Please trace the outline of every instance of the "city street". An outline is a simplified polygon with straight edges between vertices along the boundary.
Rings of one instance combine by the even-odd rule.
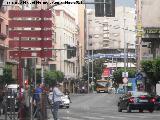
[[[95,93],[95,94],[74,95],[71,96],[72,100],[72,102],[69,109],[60,109],[59,114],[59,120],[152,120],[159,120],[160,116],[160,111],[156,111],[152,113],[147,112],[149,111],[144,111],[144,113],[140,113],[137,111],[133,111],[132,113],[128,113],[124,110],[122,113],[118,113],[116,104],[117,106],[118,95],[102,93],[100,94]],[[52,117],[50,113],[50,120],[52,120]]]

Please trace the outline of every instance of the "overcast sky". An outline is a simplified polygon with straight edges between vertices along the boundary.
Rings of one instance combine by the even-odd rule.
[[[135,3],[135,0],[115,0],[116,7],[117,6],[123,6],[123,5],[127,6],[134,7]],[[90,5],[92,4],[88,5],[87,4],[87,8],[94,8],[94,5]],[[94,0],[84,0],[87,2],[94,2]]]

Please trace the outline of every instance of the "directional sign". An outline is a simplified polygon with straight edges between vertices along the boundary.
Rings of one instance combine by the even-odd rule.
[[[9,13],[9,18],[11,19],[9,22],[9,38],[11,38],[13,39],[9,41],[9,48],[13,49],[13,51],[9,51],[9,56],[14,59],[15,58],[20,57],[24,58],[37,57],[42,57],[40,58],[47,57],[52,57],[52,50],[42,51],[46,48],[50,49],[53,47],[51,38],[52,36],[52,29],[51,31],[52,25],[52,21],[50,20],[44,19],[46,18],[50,18],[52,17],[52,13],[51,10],[10,10]],[[22,48],[42,48],[38,51],[26,50]],[[25,40],[23,39],[24,37],[28,39],[31,38],[38,38],[41,40]],[[34,18],[38,18],[40,20],[38,20]],[[28,29],[23,29],[23,28],[27,28]],[[21,52],[19,51],[21,48]],[[41,30],[38,29],[41,28]],[[19,28],[21,29],[16,29]],[[25,20],[24,18],[25,16]]]
[[[43,57],[48,57],[48,58],[52,57],[52,50],[48,50],[46,51],[20,51],[22,52],[16,51],[9,51],[10,58],[18,58],[19,56],[20,54],[21,56],[21,57],[25,58],[38,57],[45,58]]]
[[[128,83],[128,80],[125,76],[123,79],[123,83],[126,84]]]
[[[128,72],[122,72],[122,77],[127,77],[128,79]]]

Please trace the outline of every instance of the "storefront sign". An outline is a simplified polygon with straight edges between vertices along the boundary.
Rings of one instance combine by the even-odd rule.
[[[147,29],[144,29],[144,33],[147,34],[160,34],[160,28],[151,28]]]

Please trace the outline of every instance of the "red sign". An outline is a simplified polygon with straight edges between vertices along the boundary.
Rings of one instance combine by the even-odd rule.
[[[52,46],[52,41],[51,40],[37,41],[32,41],[26,40],[28,41],[21,41],[21,47],[29,47],[27,46],[32,47],[40,48],[42,45],[46,48],[51,48]],[[10,48],[19,47],[19,41],[15,40],[10,40],[9,42],[9,46]]]
[[[34,27],[41,28],[41,27],[46,28],[44,27],[51,28],[52,26],[52,21],[50,20],[44,20],[46,21],[43,20],[39,21],[35,21],[31,20],[33,21],[29,20],[24,21],[26,20],[21,21],[23,20],[16,21],[18,20],[10,20],[9,22],[9,26],[10,28],[19,27],[28,27],[26,28],[30,27]]]
[[[34,17],[38,18],[36,17],[43,18],[51,18],[52,16],[51,10],[9,10],[9,18],[15,18],[20,17],[18,18],[24,17],[28,17],[26,18],[31,17],[33,18]]]
[[[11,28],[11,30],[9,32],[9,37],[14,39],[10,41],[9,42],[9,48],[14,48],[18,50],[10,51],[9,50],[10,57],[13,58],[22,57],[26,58],[33,57],[42,57],[40,58],[48,57],[52,57],[52,50],[42,51],[44,48],[52,48],[52,41],[50,40],[45,40],[45,38],[51,38],[52,36],[52,29],[51,31],[52,26],[52,22],[51,20],[47,20],[44,18],[50,18],[52,17],[52,13],[51,10],[10,10],[9,13],[9,18],[14,19],[9,21],[9,28]],[[24,51],[23,49],[24,47],[29,48],[41,48],[41,50],[37,51],[30,51],[28,50]],[[42,40],[36,40],[38,41],[32,40],[24,40],[20,38],[24,38],[22,37],[31,38],[39,38]],[[21,47],[21,53],[19,53],[18,49],[16,48]],[[22,40],[20,41],[14,38],[16,37],[20,39]],[[37,30],[36,28],[41,28],[41,30]],[[29,28],[29,30],[23,29],[24,28]],[[17,28],[20,28],[20,30],[17,30]],[[25,18],[25,19],[22,18],[26,17]],[[18,20],[16,19],[19,18]],[[38,17],[38,21],[37,19]]]
[[[17,37],[37,37],[41,38],[39,37],[51,38],[52,33],[51,30],[44,30],[46,31],[42,30],[44,31],[38,30],[34,31],[28,30],[29,31],[25,30],[16,30],[12,31],[9,31],[9,36],[10,38]]]
[[[21,55],[22,58],[28,58],[35,57],[39,57],[43,58],[46,57],[51,58],[52,56],[52,50],[49,50],[45,51],[41,52],[43,51],[20,51],[22,52],[16,51],[9,51],[10,58],[17,58]]]
[[[103,71],[103,75],[101,76],[105,77],[109,77],[110,75],[110,69],[108,68],[104,68]]]

